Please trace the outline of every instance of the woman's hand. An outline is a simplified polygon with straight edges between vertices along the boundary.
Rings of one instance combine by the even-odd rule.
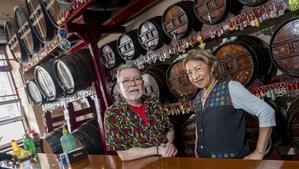
[[[176,155],[177,154],[177,150],[175,146],[174,145],[170,143],[165,143],[167,144],[161,144],[159,147],[159,152],[160,152],[159,154],[163,157],[171,157]]]

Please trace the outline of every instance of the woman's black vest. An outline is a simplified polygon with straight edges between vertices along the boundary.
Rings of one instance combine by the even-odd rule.
[[[245,112],[241,109],[234,109],[231,100],[229,92],[228,87],[229,80],[225,80],[221,81],[218,81],[210,93],[208,97],[205,102],[204,107],[202,105],[202,99],[201,101],[202,92],[198,93],[193,102],[194,110],[195,108],[196,118],[197,134],[198,138],[196,144],[196,152],[199,157],[220,158],[239,158],[243,157],[249,153],[249,149],[246,143],[245,134]]]

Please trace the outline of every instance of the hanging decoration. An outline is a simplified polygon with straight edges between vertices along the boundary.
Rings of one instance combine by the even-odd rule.
[[[59,42],[60,40],[59,45],[59,46],[63,51],[67,51],[71,48],[71,44],[70,41],[67,40],[67,30],[63,28],[60,28],[57,33],[59,37]]]
[[[299,0],[288,0],[288,7],[290,11],[295,11],[299,9]]]
[[[299,94],[299,83],[298,79],[293,79],[295,80],[291,80],[283,82],[274,83],[262,86],[257,87],[250,90],[253,94],[262,99],[267,98],[271,98],[269,99],[274,100],[278,97],[286,96],[297,97]]]
[[[194,112],[192,106],[192,101],[182,101],[184,102],[180,102],[168,104],[164,104],[163,107],[164,110],[168,115],[173,116],[188,114]]]
[[[57,109],[57,108],[67,104],[75,101],[78,100],[89,97],[90,96],[94,97],[96,96],[96,92],[94,88],[94,86],[93,86],[83,90],[79,91],[71,95],[66,96],[55,101],[54,102],[46,103],[42,105],[42,109],[45,111],[49,111]]]

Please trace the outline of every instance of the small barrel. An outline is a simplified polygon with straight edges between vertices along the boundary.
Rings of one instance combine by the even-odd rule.
[[[212,25],[220,22],[227,16],[228,12],[234,13],[234,14],[240,11],[240,8],[243,6],[235,0],[195,0],[194,3],[194,12],[198,20],[202,22],[203,23]]]
[[[273,34],[272,38],[270,42],[270,50],[272,61],[276,67],[285,73],[292,76],[299,77],[299,52],[298,47],[299,33],[299,18],[297,17],[287,21],[278,27],[274,34]]]
[[[81,144],[81,145],[85,147],[89,155],[90,154],[103,154],[103,151],[101,147],[102,146],[101,142],[101,138],[99,126],[97,119],[92,119],[84,123],[78,128],[73,131],[72,134]]]
[[[267,79],[264,74],[267,72],[271,72],[271,66],[269,56],[266,52],[267,48],[263,46],[261,40],[252,36],[242,36],[233,41],[224,44],[217,48],[214,54],[217,57],[219,65],[219,71],[221,76],[226,77],[232,78],[232,79],[240,81],[243,85],[247,86],[251,84],[256,78]]]
[[[47,17],[55,27],[59,28],[59,24],[64,16],[65,12],[70,8],[72,1],[73,0],[39,0],[40,2],[41,8],[43,11],[45,16],[46,14],[47,16]]]
[[[170,65],[167,71],[166,78],[167,76],[167,85],[172,94],[179,99],[185,100],[189,100],[193,98],[196,94],[198,90],[198,89],[196,86],[192,85],[183,67],[182,60],[178,60],[176,61]]]
[[[157,16],[147,20],[142,23],[141,24],[138,29],[138,38],[139,42],[144,49],[146,50],[153,51],[158,49],[165,43],[169,44],[171,39],[165,35],[161,24],[162,18],[161,16]]]
[[[124,62],[120,55],[119,54],[117,50],[117,42],[115,41],[113,41],[109,43],[104,45],[100,48],[100,54],[102,62],[105,68],[109,70],[119,65]]]
[[[25,5],[23,4],[20,5],[15,7],[14,10],[14,16],[16,24],[18,29],[18,33],[22,42],[23,43],[26,50],[29,54],[35,53],[39,51],[40,47],[41,47],[40,42],[37,37],[36,34],[34,34],[32,30],[34,29],[31,24],[29,24],[30,21],[28,12]]]
[[[182,1],[174,4],[167,8],[164,12],[162,19],[162,26],[165,33],[169,38],[181,39],[184,38],[190,34],[192,29],[196,30],[197,31],[201,29],[202,23],[196,20],[196,17],[194,13],[192,8],[193,6],[193,2],[191,1]]]
[[[187,121],[183,124],[182,129],[182,136],[183,140],[184,148],[185,153],[188,154],[194,155],[195,146],[196,138],[196,129],[195,114],[191,115]]]
[[[157,97],[162,103],[167,102],[169,102],[173,96],[169,90],[168,89],[166,81],[166,71],[161,67],[155,67],[157,68],[153,68],[149,69],[142,74],[142,77],[144,81],[144,93],[147,95],[153,95]]]
[[[113,99],[113,102],[119,101],[122,97],[122,95],[120,91],[119,85],[116,83],[112,85],[111,90],[111,95]]]
[[[144,81],[144,93],[148,95],[153,95],[157,97],[158,99],[161,94],[159,93],[161,92],[160,89],[158,82],[153,76],[154,75],[152,75],[148,73],[144,73],[142,76],[142,77]]]
[[[237,0],[244,5],[249,6],[257,6],[261,4],[262,4],[268,0]]]
[[[63,94],[63,92],[57,81],[55,80],[54,75],[53,64],[54,60],[51,60],[45,64],[41,65],[35,67],[34,72],[35,81],[36,81],[41,91],[48,101],[53,101],[59,97]]]
[[[35,81],[34,80],[30,80],[26,82],[26,88],[27,94],[31,100],[32,100],[34,104],[42,104],[44,102],[44,98],[42,94]]]
[[[93,67],[92,59],[89,50],[81,50],[72,53],[54,61],[53,68],[53,73],[56,80],[60,87],[61,88],[62,88],[65,93],[69,94],[79,90],[85,89],[92,84],[96,77],[95,74]]]
[[[44,3],[40,0],[26,0],[25,3],[28,10],[30,20],[29,21],[29,25],[30,23],[33,29],[32,30],[32,31],[41,42],[48,42],[52,40],[54,38],[56,31],[53,25],[47,15],[45,15],[45,14],[41,7],[40,3]]]
[[[6,21],[4,24],[4,30],[6,37],[7,41],[7,45],[13,57],[16,61],[20,63],[23,62],[27,62],[29,58],[29,56],[27,52],[24,47],[23,41],[20,40],[20,37],[18,33],[17,32],[17,27],[14,21]]]
[[[216,0],[212,1],[206,0],[195,0],[194,3],[194,12],[197,18],[202,22],[206,24],[214,24],[218,23],[224,19],[227,14],[229,10],[230,4],[229,4],[231,0]]]
[[[241,35],[243,36],[238,36],[239,41],[244,42],[247,44],[251,44],[250,45],[256,53],[257,54],[258,66],[258,77],[257,77],[263,84],[267,84],[274,75],[276,75],[277,71],[276,67],[274,65],[271,61],[271,56],[269,51],[270,47],[266,42],[257,37],[253,36],[245,35]]]
[[[141,47],[138,41],[137,34],[137,30],[134,30],[127,33],[123,34],[118,38],[117,43],[117,47],[119,54],[122,58],[124,60],[133,60],[140,56],[140,55],[145,54],[145,50]]]
[[[41,147],[41,151],[44,153],[51,154],[59,154],[63,152],[62,147],[60,141],[60,139],[63,135],[62,131],[62,127],[58,127],[60,128],[56,128],[41,138],[40,143]]]

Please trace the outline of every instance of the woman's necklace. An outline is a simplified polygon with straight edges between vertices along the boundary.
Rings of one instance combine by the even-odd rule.
[[[209,86],[207,90],[203,90],[202,100],[206,100],[209,94],[212,90],[216,84],[218,80],[213,81],[213,83],[210,87]]]

